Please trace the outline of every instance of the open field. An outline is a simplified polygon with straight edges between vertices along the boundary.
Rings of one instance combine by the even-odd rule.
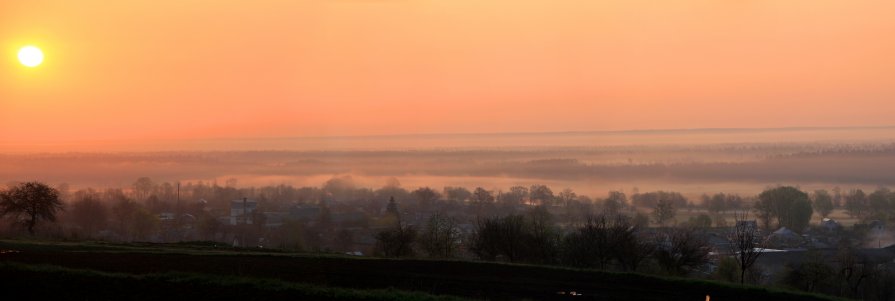
[[[236,250],[207,245],[166,244],[44,243],[21,241],[0,241],[0,278],[15,281],[24,288],[48,287],[59,290],[44,290],[45,295],[65,291],[78,283],[109,284],[109,289],[98,289],[103,292],[140,295],[144,289],[157,294],[159,290],[173,289],[172,295],[188,286],[218,294],[237,291],[233,287],[245,286],[261,295],[268,294],[274,299],[282,299],[286,296],[308,296],[300,299],[324,299],[337,293],[333,288],[352,289],[344,292],[346,298],[376,300],[385,298],[383,294],[395,292],[394,299],[433,299],[435,294],[477,299],[512,300],[518,299],[559,300],[573,298],[559,293],[573,291],[581,294],[575,300],[704,300],[707,294],[715,300],[831,300],[825,297],[756,287],[742,286],[690,279],[665,278],[638,274],[606,272],[526,265],[457,261],[409,260],[360,258],[331,255],[318,255]],[[39,285],[25,283],[22,279],[40,281]],[[421,294],[405,294],[394,290],[416,292]],[[113,295],[95,295],[102,299]]]

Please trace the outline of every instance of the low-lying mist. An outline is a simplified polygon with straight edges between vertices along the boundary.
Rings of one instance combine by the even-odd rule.
[[[129,187],[136,178],[146,176],[159,181],[178,182],[222,182],[236,178],[240,185],[290,184],[300,186],[317,186],[336,175],[351,175],[361,186],[380,187],[388,178],[397,177],[405,187],[430,186],[434,187],[453,186],[504,188],[515,185],[547,184],[559,188],[571,188],[585,194],[603,194],[606,190],[647,189],[671,189],[692,195],[715,192],[754,193],[770,185],[780,184],[799,185],[806,189],[838,185],[869,188],[895,184],[895,142],[877,137],[866,141],[867,134],[855,134],[856,140],[843,139],[806,142],[787,142],[773,141],[780,136],[791,136],[801,133],[814,138],[824,131],[795,130],[783,133],[729,132],[725,141],[738,137],[755,141],[736,143],[670,143],[677,135],[666,133],[657,143],[643,143],[641,135],[657,135],[653,133],[630,134],[631,144],[597,145],[582,134],[559,134],[581,138],[578,145],[571,144],[527,146],[508,146],[498,143],[495,147],[416,148],[391,143],[393,138],[364,138],[370,149],[203,151],[23,153],[0,154],[0,181],[39,180],[54,183],[66,183],[73,187]],[[694,133],[677,134],[682,141],[693,141]],[[718,136],[717,131],[708,131],[705,135]],[[880,137],[880,129],[869,130]],[[497,140],[511,138],[496,135]],[[756,138],[760,134],[766,135],[765,139]]]

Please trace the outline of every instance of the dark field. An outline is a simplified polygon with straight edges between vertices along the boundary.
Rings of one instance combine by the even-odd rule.
[[[71,269],[45,265],[30,265],[10,263],[0,263],[0,281],[7,287],[16,289],[6,292],[5,296],[25,297],[29,300],[48,300],[63,297],[67,300],[187,300],[320,300],[461,300],[461,298],[388,290],[359,290],[339,288],[332,288],[273,280],[263,280],[244,277],[220,276],[175,272],[138,275],[99,272],[91,270]]]
[[[525,265],[453,261],[376,259],[321,255],[302,255],[274,252],[241,251],[229,249],[218,249],[208,244],[138,245],[33,243],[20,241],[0,241],[0,281],[17,292],[34,291],[44,297],[60,297],[83,296],[87,299],[208,299],[231,298],[276,300],[281,299],[315,300],[330,299],[369,300],[395,299],[406,300],[429,300],[439,298],[433,295],[445,295],[475,299],[510,300],[520,299],[553,300],[704,300],[706,295],[711,295],[713,300],[831,300],[825,297],[751,287],[744,287],[706,281],[656,277],[636,274],[614,273]],[[574,297],[557,293],[573,291],[583,295]]]

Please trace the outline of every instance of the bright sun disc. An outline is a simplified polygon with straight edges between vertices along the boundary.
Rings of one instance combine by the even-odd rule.
[[[35,67],[41,64],[44,58],[43,52],[39,48],[32,46],[27,46],[20,49],[18,53],[18,57],[20,62],[24,65],[30,67]]]

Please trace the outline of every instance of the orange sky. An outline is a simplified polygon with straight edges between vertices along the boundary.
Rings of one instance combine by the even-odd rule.
[[[646,1],[528,1],[442,0],[199,1],[3,0],[0,8],[0,145],[25,145],[38,151],[41,145],[63,141],[138,140],[207,138],[597,130],[722,127],[868,126],[895,125],[895,1],[830,1],[816,0],[720,1],[716,0]],[[32,70],[17,64],[16,49],[28,43],[42,48],[47,56],[43,65]]]

